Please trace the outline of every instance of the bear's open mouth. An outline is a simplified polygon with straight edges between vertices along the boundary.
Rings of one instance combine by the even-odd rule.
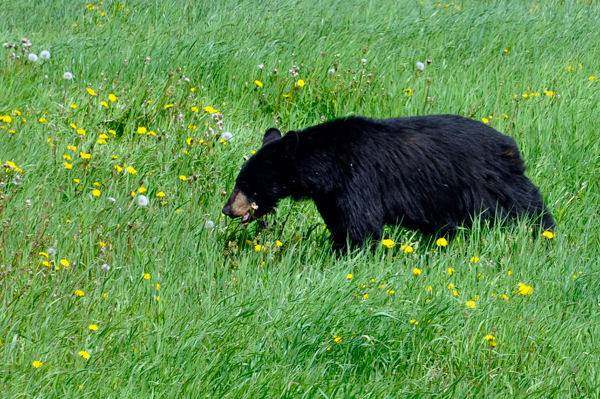
[[[242,218],[241,222],[244,223],[250,222],[249,221],[250,218],[251,214],[250,216],[250,211],[248,211]]]

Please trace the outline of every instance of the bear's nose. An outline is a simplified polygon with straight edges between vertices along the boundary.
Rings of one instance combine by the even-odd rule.
[[[232,207],[228,204],[226,204],[222,209],[222,213],[230,217],[230,218],[234,218],[233,211]]]

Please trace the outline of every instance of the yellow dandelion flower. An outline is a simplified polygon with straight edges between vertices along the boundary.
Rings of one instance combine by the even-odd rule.
[[[297,86],[300,87],[304,87],[305,85],[305,84],[304,80],[301,79],[297,81]]]
[[[393,240],[389,239],[384,239],[382,242],[383,245],[388,248],[393,248],[395,244]]]
[[[413,269],[413,273],[415,276],[419,276],[422,273],[420,269],[416,268]]]
[[[94,324],[90,324],[88,328],[92,331],[96,331],[98,330],[98,326]]]
[[[255,248],[256,251],[260,251],[262,248],[262,246],[260,245],[256,245]]]
[[[72,104],[69,106],[73,109],[76,109],[78,106],[76,104]]]
[[[440,239],[436,240],[436,245],[439,246],[444,247],[448,245],[448,243],[446,239],[444,238],[438,238]]]
[[[469,260],[471,261],[469,262],[476,263],[479,261],[479,257],[473,257]]]
[[[105,107],[108,107],[108,103],[105,101],[101,101],[101,105]]]
[[[413,324],[417,325],[418,323],[419,322],[415,320],[417,319],[411,319],[410,322],[410,324]]]
[[[45,118],[40,118],[39,121],[41,123],[48,123],[47,119]]]
[[[84,351],[80,351],[79,353],[78,351],[78,355],[82,357],[87,360],[91,356],[88,352]]]
[[[180,174],[179,179],[183,181],[187,181],[188,179],[185,175],[181,175]]]
[[[41,368],[42,367],[44,363],[40,361],[35,360],[37,361],[34,361],[32,365],[37,369]]]
[[[495,336],[491,334],[487,334],[489,335],[486,335],[484,339],[487,341],[493,341],[495,340]]]
[[[64,163],[64,168],[68,170],[71,170],[73,166],[72,165],[72,164],[65,162]]]
[[[76,131],[77,134],[84,136],[86,135],[86,131],[82,128],[78,128]]]
[[[78,297],[82,297],[86,295],[85,294],[82,290],[76,290],[74,293],[74,295]]]
[[[145,187],[140,187],[138,190],[138,192],[142,194],[148,191],[147,190]]]
[[[353,278],[353,275],[349,273],[347,276],[347,279],[350,280]]]
[[[518,285],[518,294],[523,295],[531,295],[533,294],[533,290],[531,286],[528,286],[524,284],[520,283]]]
[[[116,131],[111,129],[109,129],[108,132],[114,136],[112,137],[116,137]]]
[[[113,102],[117,101],[117,99],[115,95],[111,93],[110,95],[109,93],[109,99],[112,103]]]
[[[74,178],[73,181],[77,184],[81,183],[80,182],[80,180],[76,178]]]
[[[263,83],[258,80],[255,80],[254,82],[257,86],[261,88],[263,87]]]
[[[64,259],[63,258],[60,262],[60,264],[64,267],[68,267],[70,266],[70,262],[68,260]]]
[[[127,168],[127,172],[131,174],[136,174],[137,172],[133,167],[129,166]]]
[[[97,189],[94,189],[92,192],[93,196],[98,197],[101,195],[101,191]]]
[[[141,127],[141,126],[137,128],[137,132],[140,134],[145,134],[147,131],[146,127]]]
[[[451,276],[455,273],[455,269],[453,268],[448,268],[447,271],[448,275]]]
[[[334,337],[334,342],[339,343],[337,344],[341,344],[342,342],[342,338],[340,336],[336,335]]]
[[[174,104],[168,104],[166,105],[165,105],[164,109],[166,109],[170,108],[174,106]]]
[[[95,91],[93,89],[89,88],[86,89],[89,95],[94,96],[96,95]]]
[[[149,280],[151,277],[152,276],[148,273],[144,273],[143,275],[143,279],[145,280]]]
[[[49,255],[45,252],[40,252],[39,255],[42,256],[43,256],[47,259],[49,259]]]
[[[365,300],[369,298],[369,294],[364,294],[363,297],[364,301]]]
[[[12,121],[12,120],[11,116],[7,115],[0,117],[0,121],[2,121],[6,123],[11,123]]]
[[[476,302],[474,301],[469,301],[465,302],[465,304],[468,308],[469,307],[475,309],[476,307]]]
[[[550,231],[546,231],[541,235],[547,238],[548,239],[552,239],[554,238],[554,234]]]
[[[283,246],[283,243],[281,241],[277,240],[276,241],[276,245],[279,247]]]
[[[482,120],[484,124],[488,124],[489,120],[486,118],[482,118]]]
[[[451,290],[455,288],[454,284],[452,283],[451,282],[448,286],[448,290],[449,289]]]
[[[161,191],[156,194],[157,197],[162,198],[166,196],[167,195],[163,192]]]

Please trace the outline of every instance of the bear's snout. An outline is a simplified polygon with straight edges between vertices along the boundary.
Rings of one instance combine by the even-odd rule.
[[[253,212],[253,206],[254,204],[250,202],[249,198],[236,186],[233,191],[226,204],[222,209],[222,213],[232,218],[236,218],[241,217],[243,223],[253,220],[252,216]]]

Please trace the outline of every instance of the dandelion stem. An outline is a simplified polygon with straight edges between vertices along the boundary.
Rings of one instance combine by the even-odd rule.
[[[519,364],[522,354],[523,351],[527,341],[532,327],[535,321],[535,317],[533,318],[532,318],[530,322],[530,326],[527,333],[521,348],[516,362],[518,369],[520,369],[520,365]]]

